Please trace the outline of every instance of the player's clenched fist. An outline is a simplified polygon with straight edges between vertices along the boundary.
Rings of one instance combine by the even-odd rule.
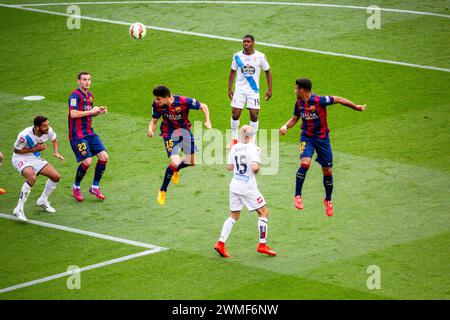
[[[48,147],[43,143],[39,143],[35,146],[35,150],[38,151],[42,151],[46,149]]]
[[[287,126],[285,125],[283,125],[279,130],[280,135],[286,135],[287,133]]]
[[[153,131],[148,131],[147,134],[148,137],[151,138],[153,137],[154,133]]]

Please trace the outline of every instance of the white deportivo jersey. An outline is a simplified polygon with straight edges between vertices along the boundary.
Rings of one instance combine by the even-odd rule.
[[[235,53],[233,56],[231,67],[232,70],[237,70],[237,75],[235,87],[235,91],[238,91],[246,93],[259,93],[259,81],[261,69],[265,71],[269,70],[270,68],[269,64],[264,54],[256,50],[255,50],[253,54],[247,55],[242,51]]]
[[[40,143],[44,143],[49,140],[54,142],[56,139],[56,134],[50,126],[49,129],[48,134],[44,134],[39,137],[33,133],[33,126],[27,128],[20,132],[14,145],[14,149],[21,150],[24,148],[33,148],[36,144]],[[40,152],[33,152],[35,153],[20,154],[20,156],[36,157],[40,157]],[[14,153],[15,156],[19,154]]]
[[[228,160],[228,164],[234,164],[234,175],[230,184],[230,191],[239,194],[246,194],[253,193],[258,190],[256,176],[252,169],[253,162],[260,163],[260,155],[261,151],[259,147],[252,143],[245,143],[239,142],[233,146],[229,153]]]

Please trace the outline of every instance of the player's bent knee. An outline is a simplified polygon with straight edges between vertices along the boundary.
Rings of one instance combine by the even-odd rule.
[[[306,169],[309,169],[311,164],[311,160],[302,160],[300,164],[300,166]]]
[[[61,176],[57,171],[56,174],[55,174],[51,177],[49,178],[54,182],[59,182],[61,178]]]
[[[103,152],[99,154],[98,158],[99,160],[104,162],[108,162],[109,158],[109,155],[105,152]]]
[[[84,160],[81,162],[86,168],[89,168],[91,166],[92,162],[92,158],[88,158]]]
[[[37,175],[34,173],[31,174],[26,177],[26,181],[32,186],[34,185],[37,179]]]
[[[331,176],[332,174],[332,168],[330,167],[322,167],[322,169],[323,175],[327,176]]]

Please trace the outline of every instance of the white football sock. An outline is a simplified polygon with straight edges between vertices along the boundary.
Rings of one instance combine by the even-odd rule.
[[[230,217],[224,222],[221,234],[219,239],[221,242],[225,243],[233,227],[236,222],[237,221]]]
[[[53,192],[56,187],[58,183],[59,182],[55,182],[49,179],[48,179],[46,183],[45,187],[42,193],[41,198],[47,201],[48,201],[48,198],[52,192]]]
[[[256,137],[258,130],[259,125],[259,121],[258,120],[254,122],[252,121],[250,121],[250,126],[253,130],[253,141],[256,145]]]
[[[268,224],[268,219],[263,217],[259,217],[258,222],[259,241],[261,243],[265,243],[267,242]]]
[[[21,192],[19,198],[17,207],[18,207],[23,210],[24,206],[31,191],[31,187],[32,188],[27,182],[25,182],[22,187]]]
[[[233,118],[231,118],[231,122],[232,136],[233,139],[238,140],[238,134],[240,122],[239,118],[238,120],[233,120]]]

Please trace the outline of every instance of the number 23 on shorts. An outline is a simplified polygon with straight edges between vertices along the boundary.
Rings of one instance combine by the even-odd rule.
[[[76,146],[78,146],[78,150],[81,152],[87,149],[86,143],[84,142],[80,143]]]

